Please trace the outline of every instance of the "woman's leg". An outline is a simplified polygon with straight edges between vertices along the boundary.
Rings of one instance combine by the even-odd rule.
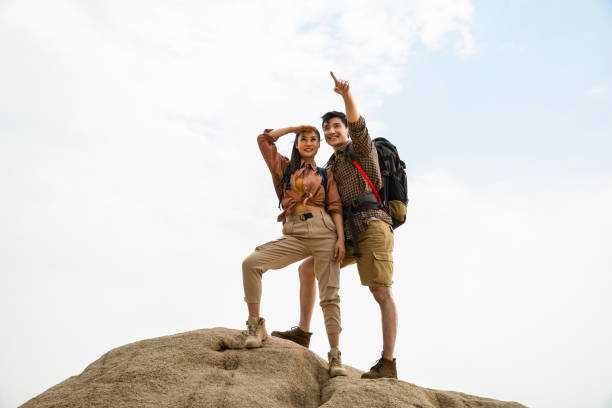
[[[321,253],[315,253],[314,257],[315,263],[315,275],[318,277],[320,302],[323,312],[328,339],[330,346],[330,352],[328,353],[329,371],[330,377],[341,376],[347,376],[346,370],[342,364],[341,353],[338,347],[341,329],[340,318],[339,277],[339,266],[333,259],[333,251],[325,251]]]
[[[318,279],[320,305],[323,312],[326,330],[331,347],[337,347],[339,343],[339,335],[341,331],[341,319],[339,289],[339,265],[335,263],[331,257],[326,254],[321,256],[315,255],[315,274]]]
[[[259,306],[261,298],[261,281],[263,273],[271,269],[280,269],[304,258],[308,255],[307,249],[300,239],[290,235],[286,235],[279,239],[267,243],[256,248],[254,252],[244,259],[242,264],[245,301],[247,302],[250,314],[255,317],[259,317]]]
[[[263,342],[267,337],[267,332],[265,328],[265,320],[260,317],[261,281],[262,274],[270,269],[280,269],[307,256],[306,248],[298,238],[291,236],[283,236],[282,238],[268,243],[256,248],[256,250],[244,260],[242,265],[243,273],[243,281],[245,296],[249,312],[249,316],[247,320],[247,329],[248,335],[245,341],[246,348],[257,348],[262,346]]]
[[[259,302],[257,303],[247,303],[248,311],[249,311],[249,315],[254,317],[258,319],[260,318],[259,312],[260,310],[260,304]]]
[[[307,244],[313,255],[314,261],[314,273],[318,281],[319,289],[320,304],[323,312],[326,330],[331,350],[328,354],[329,372],[330,377],[347,375],[346,369],[342,366],[341,354],[338,347],[341,329],[339,288],[340,278],[340,265],[334,260],[334,250],[337,237],[335,226],[331,218],[326,212],[319,217],[315,217],[310,221],[309,236]]]
[[[338,294],[340,280],[339,276],[340,272],[340,266],[334,259],[334,248],[337,237],[334,224],[328,214],[324,214],[323,217],[314,219],[311,224],[311,238],[309,238],[308,245],[313,253],[314,263],[314,273],[318,281],[320,304],[323,312],[328,339],[332,348],[338,346],[339,334],[341,332],[340,317],[340,299]]]

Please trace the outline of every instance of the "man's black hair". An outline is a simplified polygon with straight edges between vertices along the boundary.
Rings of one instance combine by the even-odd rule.
[[[335,118],[336,117],[340,119],[344,124],[344,125],[348,127],[348,121],[346,115],[342,112],[335,111],[331,111],[326,113],[321,117],[322,119],[322,125],[324,128],[325,122],[328,122],[331,118]]]

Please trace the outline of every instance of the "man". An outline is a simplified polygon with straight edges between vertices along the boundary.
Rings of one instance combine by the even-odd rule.
[[[340,267],[356,263],[359,273],[362,285],[368,286],[381,311],[383,343],[382,356],[368,372],[363,374],[361,378],[397,378],[396,362],[394,356],[398,317],[391,290],[393,269],[392,251],[394,243],[391,217],[379,206],[370,186],[354,164],[354,160],[362,168],[377,190],[383,186],[379,167],[377,151],[371,139],[363,117],[359,113],[350,91],[349,82],[340,80],[331,72],[334,83],[334,89],[344,100],[346,115],[340,112],[328,112],[322,117],[325,140],[335,150],[328,163],[337,182],[345,216],[344,225],[346,244],[346,255]],[[308,258],[299,266],[300,284],[300,325],[291,330],[282,332],[273,331],[272,336],[284,338],[308,347],[311,334],[309,330],[316,294],[313,258]]]

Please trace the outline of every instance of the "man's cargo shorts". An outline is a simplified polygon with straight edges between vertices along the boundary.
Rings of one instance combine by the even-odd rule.
[[[361,255],[359,258],[354,257],[353,252],[353,247],[347,240],[346,245],[346,254],[344,260],[342,261],[341,268],[356,262],[362,285],[367,286],[385,286],[390,287],[393,282],[392,278],[393,272],[393,261],[392,254],[394,243],[393,229],[389,224],[381,220],[373,220],[369,222],[367,229],[358,235],[358,242]]]

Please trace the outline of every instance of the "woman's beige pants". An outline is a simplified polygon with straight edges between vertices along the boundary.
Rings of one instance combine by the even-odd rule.
[[[314,256],[315,268],[315,275],[318,281],[320,302],[323,312],[327,334],[333,334],[340,333],[341,329],[340,320],[339,275],[340,267],[334,260],[334,250],[337,239],[336,229],[330,215],[323,210],[311,212],[312,218],[307,219],[302,215],[292,215],[287,217],[283,224],[283,236],[277,240],[269,242],[256,248],[254,252],[245,259],[242,264],[245,299],[246,303],[260,303],[262,291],[261,286],[262,274],[271,269],[280,269],[310,256]]]

